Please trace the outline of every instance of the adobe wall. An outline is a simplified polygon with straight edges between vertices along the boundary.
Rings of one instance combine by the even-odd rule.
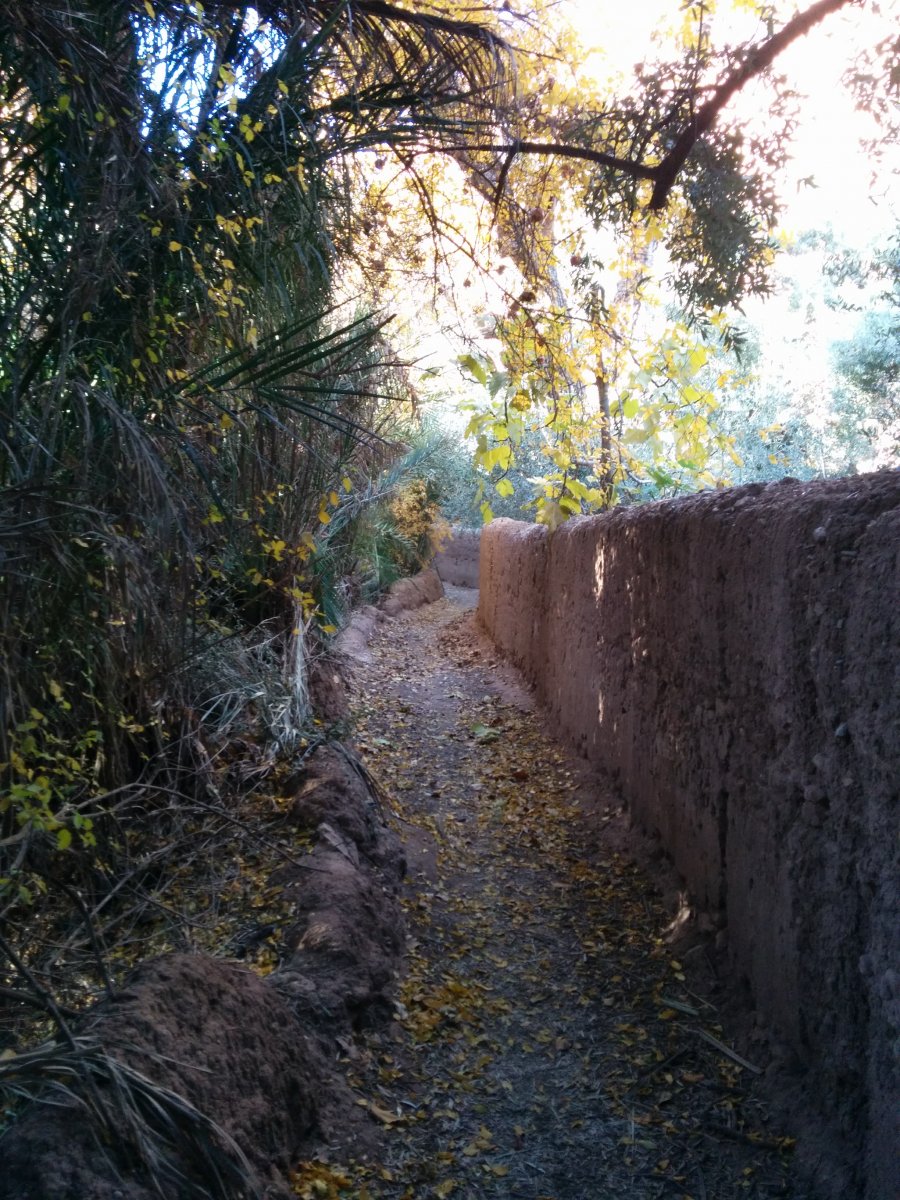
[[[811,1070],[810,1085],[858,1151],[858,1192],[866,1200],[895,1200],[900,1102],[900,921],[897,825],[900,772],[900,574],[900,473],[885,472],[838,481],[755,485],[574,520],[551,535],[539,527],[498,519],[482,533],[479,616],[495,643],[524,671],[563,733],[616,780],[637,823],[660,836],[696,901],[724,916],[733,968],[749,980],[759,1012],[787,1038]]]
[[[457,527],[453,527],[450,534],[443,542],[440,548],[434,555],[433,564],[443,582],[462,587],[477,588],[479,584],[479,552],[481,531]]]

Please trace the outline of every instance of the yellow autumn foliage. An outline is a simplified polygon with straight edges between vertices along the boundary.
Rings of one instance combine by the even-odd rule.
[[[424,480],[416,479],[407,484],[398,492],[389,505],[389,510],[397,531],[417,547],[423,549],[431,544],[431,536],[439,515],[439,505],[436,499],[429,496],[428,486]]]

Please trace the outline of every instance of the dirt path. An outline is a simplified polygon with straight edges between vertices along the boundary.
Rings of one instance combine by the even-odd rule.
[[[511,671],[498,663],[467,612],[476,594],[455,591],[447,598],[384,626],[370,646],[373,662],[358,668],[355,686],[356,740],[407,845],[408,975],[401,988],[396,1025],[347,1048],[350,1082],[383,1134],[376,1154],[362,1163],[316,1162],[297,1174],[298,1195],[400,1198],[479,1197],[566,1200],[611,1197],[713,1200],[806,1195],[791,1177],[789,1140],[768,1119],[752,1064],[740,1065],[703,989],[703,943],[675,950],[663,931],[672,917],[620,849],[622,833],[614,797],[599,795],[580,764],[547,737]]]

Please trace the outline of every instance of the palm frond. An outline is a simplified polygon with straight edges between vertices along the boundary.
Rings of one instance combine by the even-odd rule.
[[[173,1188],[181,1195],[207,1200],[212,1196],[236,1200],[262,1196],[262,1188],[246,1156],[229,1134],[182,1096],[158,1084],[109,1053],[87,1037],[73,1037],[70,1043],[51,1042],[0,1060],[0,1091],[17,1100],[80,1108],[100,1146],[115,1147],[113,1162],[121,1169],[143,1168],[160,1198],[171,1196]]]

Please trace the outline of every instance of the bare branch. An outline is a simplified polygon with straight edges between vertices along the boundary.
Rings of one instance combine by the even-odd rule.
[[[537,155],[572,158],[615,169],[636,178],[656,179],[658,169],[644,164],[585,147],[553,142],[537,142],[517,140],[510,143],[482,143],[440,147],[451,152],[487,152],[507,155],[510,160],[518,154],[533,154]]]
[[[767,69],[779,54],[828,16],[855,0],[820,0],[789,21],[781,30],[756,49],[750,51],[744,61],[718,85],[712,95],[681,133],[672,149],[649,177],[656,180],[649,207],[656,211],[664,208],[674,182],[696,143],[709,131],[719,114],[732,98],[747,82]]]

